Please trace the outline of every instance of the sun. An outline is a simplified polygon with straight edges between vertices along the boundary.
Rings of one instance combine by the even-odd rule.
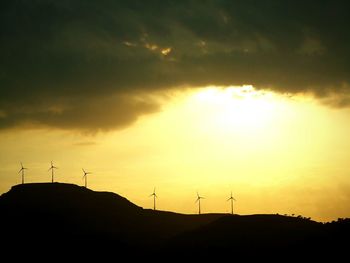
[[[203,88],[198,91],[191,97],[191,101],[197,109],[200,109],[203,117],[207,123],[219,129],[231,130],[232,129],[244,131],[255,131],[260,128],[266,128],[277,116],[281,114],[281,106],[283,109],[282,96],[279,96],[272,92],[261,90],[256,90],[253,86],[249,86],[233,87],[235,86],[225,87],[216,87],[212,86]]]

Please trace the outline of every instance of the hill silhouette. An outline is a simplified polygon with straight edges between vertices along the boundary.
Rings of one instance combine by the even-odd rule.
[[[188,215],[162,211],[155,211],[137,206],[118,194],[107,192],[98,192],[72,184],[54,183],[37,183],[31,184],[16,185],[8,192],[0,196],[0,223],[2,227],[1,238],[9,244],[15,245],[19,242],[29,245],[34,244],[59,244],[67,246],[86,244],[90,246],[98,245],[113,246],[114,251],[168,251],[194,251],[201,249],[204,254],[223,249],[242,253],[249,251],[267,251],[271,250],[295,252],[323,250],[345,252],[346,241],[350,233],[350,224],[349,219],[339,220],[335,222],[325,224],[302,218],[274,215],[250,215],[246,216],[219,214]]]
[[[154,244],[158,244],[183,232],[191,230],[207,224],[223,216],[222,214],[186,215],[169,212],[144,209],[132,203],[122,196],[108,192],[98,192],[72,184],[54,183],[37,183],[31,184],[15,185],[11,190],[0,197],[1,224],[8,226],[1,235],[9,240],[18,238],[27,242],[44,240],[52,242],[75,240],[88,240],[92,242],[113,242],[122,247],[137,246],[148,247]]]

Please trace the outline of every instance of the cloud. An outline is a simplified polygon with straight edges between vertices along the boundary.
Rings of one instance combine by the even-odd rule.
[[[96,145],[97,143],[93,141],[83,141],[75,143],[72,145],[77,146],[89,146]]]
[[[82,96],[69,98],[54,99],[50,99],[46,102],[41,100],[39,104],[19,105],[8,106],[11,113],[11,118],[5,117],[0,122],[0,128],[4,128],[13,126],[30,127],[40,127],[82,131],[84,132],[93,133],[100,131],[107,131],[115,129],[119,129],[127,126],[134,122],[140,115],[158,111],[158,105],[151,101],[147,101],[141,98],[129,95],[115,95],[111,96],[89,97]]]
[[[277,91],[293,93],[307,91],[325,99],[331,94],[338,94],[339,103],[328,103],[335,106],[349,106],[349,88],[350,78],[350,57],[349,4],[345,1],[265,1],[261,2],[243,1],[147,1],[135,0],[121,1],[103,0],[99,1],[63,0],[17,1],[5,0],[0,2],[0,127],[5,128],[27,124],[66,129],[91,130],[105,130],[116,129],[131,124],[138,116],[156,111],[159,107],[156,101],[149,100],[148,94],[173,87],[187,86],[251,84],[258,88],[268,87]],[[142,101],[134,99],[138,97],[145,97]]]

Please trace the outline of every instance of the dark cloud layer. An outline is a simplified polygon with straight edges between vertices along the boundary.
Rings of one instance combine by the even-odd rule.
[[[156,111],[159,105],[146,96],[140,101],[140,96],[171,87],[187,85],[193,86],[214,84],[219,85],[231,85],[252,84],[259,88],[269,88],[284,92],[311,91],[337,107],[349,105],[350,61],[350,8],[346,1],[219,1],[157,1],[127,0],[123,1],[109,0],[92,1],[86,0],[2,0],[0,7],[0,129],[27,124],[88,131],[108,130],[126,126],[143,114]],[[338,101],[327,100],[329,93]]]

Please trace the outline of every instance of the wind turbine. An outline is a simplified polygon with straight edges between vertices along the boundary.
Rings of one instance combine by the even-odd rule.
[[[206,198],[200,196],[197,191],[197,195],[196,204],[198,201],[199,207],[199,214],[201,214],[201,201],[199,200],[204,199]]]
[[[22,167],[24,166],[23,165],[21,161],[21,163],[21,168],[18,173],[22,173],[22,184],[24,184],[24,171],[29,168]]]
[[[91,172],[87,172],[83,169],[82,169],[84,174],[83,177],[84,179],[85,177],[85,188],[87,188],[87,175],[90,174],[91,174]]]
[[[149,197],[153,196],[153,206],[154,204],[153,209],[156,210],[156,201],[155,201],[157,197],[156,193],[155,192],[155,187],[153,192]]]
[[[58,169],[59,168],[54,166],[52,160],[51,162],[51,167],[47,170],[50,171],[51,169],[52,180],[52,184],[54,181],[54,169]]]
[[[231,194],[230,198],[227,199],[227,201],[231,201],[231,213],[233,216],[233,201],[237,201],[236,200],[232,195],[232,191],[231,190]]]

